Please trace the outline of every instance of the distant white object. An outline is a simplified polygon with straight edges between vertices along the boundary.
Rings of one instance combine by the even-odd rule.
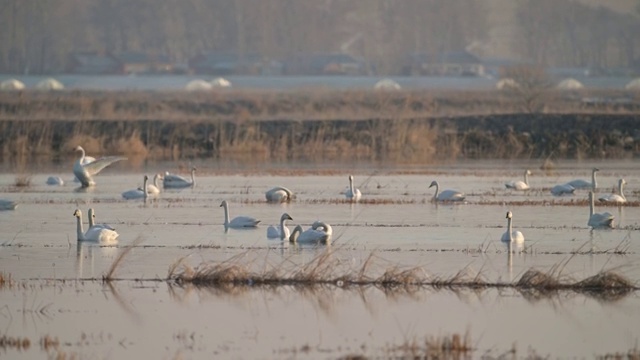
[[[153,179],[153,183],[147,185],[147,193],[150,195],[158,195],[160,192],[160,188],[158,182],[158,180],[163,178],[164,177],[160,174],[155,174]]]
[[[81,152],[81,156],[75,163],[73,169],[74,174],[81,183],[83,187],[88,187],[96,185],[92,177],[108,166],[115,162],[126,159],[125,157],[115,156],[105,157],[98,159],[86,156],[84,149],[80,146],[78,146],[73,150]]]
[[[85,234],[82,222],[82,214],[80,210],[76,209],[73,215],[77,218],[77,240],[80,241],[91,242],[95,242],[103,244],[114,244],[118,242],[118,234],[116,231],[103,227],[98,227],[94,226],[89,228]]]
[[[626,182],[622,177],[618,182],[618,193],[616,194],[612,193],[612,194],[603,195],[597,199],[601,202],[614,203],[620,204],[626,202],[626,198],[623,193],[623,188],[626,183]]]
[[[556,85],[556,88],[560,90],[575,90],[582,89],[585,87],[582,83],[575,79],[571,78],[567,78]]]
[[[231,82],[226,79],[222,78],[223,77],[219,77],[214,79],[210,82],[210,85],[215,88],[224,87],[232,87],[232,86]]]
[[[51,176],[47,178],[46,183],[47,185],[60,186],[64,185],[64,182],[62,178],[55,176]]]
[[[287,213],[283,213],[280,219],[280,222],[278,226],[269,226],[267,229],[267,238],[284,240],[290,238],[290,231],[285,224],[286,220],[294,220]]]
[[[374,85],[374,89],[377,90],[386,90],[384,91],[391,90],[401,90],[402,88],[399,83],[391,79],[387,78],[386,78],[379,81]]]
[[[506,216],[508,222],[507,231],[502,235],[501,240],[503,242],[521,244],[523,243],[525,239],[523,233],[512,228],[512,219],[513,215],[511,211],[507,211]]]
[[[625,87],[625,89],[630,90],[640,90],[640,78],[636,78],[628,83]]]
[[[144,198],[146,200],[148,196],[148,194],[146,190],[147,188],[148,176],[144,174],[143,183],[143,187],[130,190],[123,192],[122,195],[123,198],[128,200],[135,199],[140,199]]]
[[[600,171],[599,170],[598,168],[593,168],[592,171],[592,180],[591,182],[581,179],[577,179],[567,182],[566,184],[571,186],[576,189],[587,189],[591,188],[591,190],[595,192],[597,187],[596,172]]]
[[[608,212],[602,213],[594,213],[594,194],[591,190],[588,194],[590,210],[589,215],[588,226],[592,227],[592,229],[605,228],[614,228],[614,216]]]
[[[197,80],[193,80],[188,83],[184,88],[188,91],[207,91],[212,90],[213,86],[208,82],[204,80],[198,79]]]
[[[53,78],[46,78],[36,84],[35,88],[39,90],[62,90],[64,89],[64,85],[59,81]]]
[[[349,175],[349,187],[345,193],[346,200],[350,200],[356,202],[360,199],[362,195],[360,190],[354,187],[354,177],[351,175]]]
[[[518,190],[523,191],[531,189],[528,183],[528,176],[532,174],[531,173],[530,170],[526,169],[524,173],[524,181],[512,181],[508,183],[505,183],[505,187],[509,189],[510,189]]]
[[[303,231],[302,227],[299,225],[296,226],[290,236],[289,239],[291,243],[312,244],[325,244],[330,245],[331,241],[332,231],[332,227],[328,224],[322,222],[316,221],[311,228]],[[322,230],[318,230],[318,228],[322,228]]]
[[[173,174],[166,172],[163,178],[163,186],[165,189],[172,188],[180,188],[195,187],[196,183],[195,178],[196,167],[192,167],[191,172],[191,179],[190,181],[181,176]]]
[[[510,78],[504,78],[499,80],[496,84],[496,88],[499,90],[513,90],[518,89],[521,87],[520,86],[514,79]]]
[[[0,82],[0,90],[13,91],[21,90],[25,89],[25,85],[21,81],[14,79],[9,79],[4,81]]]
[[[281,203],[290,201],[295,197],[292,191],[287,188],[281,186],[277,186],[265,192],[265,197],[267,202],[274,203]]]
[[[439,182],[433,180],[429,187],[430,188],[435,186],[436,188],[432,201],[437,202],[459,202],[464,201],[465,195],[459,191],[453,190],[445,190],[439,193]]]
[[[225,219],[224,224],[225,228],[256,228],[261,221],[252,217],[244,216],[238,216],[230,220],[229,204],[225,199],[219,206],[224,208],[224,213]]]

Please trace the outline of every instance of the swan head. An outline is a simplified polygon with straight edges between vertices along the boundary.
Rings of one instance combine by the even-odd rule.
[[[228,202],[225,200],[223,200],[220,205],[220,207],[228,207]]]
[[[527,169],[525,173],[527,174],[525,175],[532,175],[531,171],[528,169]]]
[[[620,185],[624,185],[627,184],[625,179],[621,178],[620,180],[619,178],[619,183]]]
[[[506,214],[506,218],[508,219],[512,219],[513,215],[511,211],[507,211]]]
[[[74,149],[74,151],[82,151],[83,153],[84,149],[80,146],[76,146]]]
[[[600,171],[600,169],[598,168],[593,168],[592,171],[594,173]]]
[[[145,181],[148,181],[149,177],[148,179],[148,175],[145,175],[144,178]]]
[[[430,188],[435,186],[438,187],[438,182],[434,180],[435,181],[432,181],[429,187]]]
[[[349,179],[350,182],[353,182],[354,178],[353,175],[349,175],[348,179]]]
[[[281,220],[293,220],[291,216],[287,213],[285,213],[281,216]]]
[[[79,218],[83,215],[82,214],[81,210],[77,209],[76,209],[73,214],[74,217]]]
[[[88,216],[92,218],[93,218],[97,217],[95,216],[95,212],[93,208],[89,208],[88,211]]]

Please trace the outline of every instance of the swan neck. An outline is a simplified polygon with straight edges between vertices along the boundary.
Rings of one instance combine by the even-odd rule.
[[[296,242],[299,235],[301,231],[301,228],[298,226],[295,227],[289,238],[290,242],[294,243]]]
[[[80,240],[84,240],[84,233],[82,221],[82,216],[77,216],[77,239]]]
[[[285,223],[287,219],[285,218],[281,218],[280,223],[280,236],[281,240],[284,240],[285,238]]]
[[[159,177],[157,173],[156,175],[155,173],[153,182],[155,187],[159,189],[160,188],[158,182]]]
[[[592,188],[595,193],[596,187],[597,189],[596,175],[596,171],[592,171]]]
[[[436,182],[435,187],[436,187],[433,199],[436,200],[437,200],[437,198],[439,191],[439,184],[437,183]]]
[[[143,190],[144,198],[146,199],[148,196],[148,190],[147,188],[148,178],[145,177],[143,181]]]
[[[228,225],[229,223],[229,219],[230,215],[229,212],[228,204],[225,203],[223,206],[224,210],[225,221],[225,225]]]
[[[195,171],[193,168],[191,171],[191,184],[192,186],[195,185]]]
[[[354,190],[353,179],[351,178],[349,178],[349,187],[352,195],[353,193],[354,195]]]
[[[590,217],[593,216],[594,212],[594,198],[593,193],[590,193],[589,198],[590,214],[589,212]]]
[[[530,185],[528,183],[528,173],[527,170],[524,174],[524,182],[526,185]]]
[[[619,194],[623,199],[627,199],[626,198],[623,193],[624,182],[623,184],[622,180],[619,184]]]
[[[508,238],[510,243],[513,242],[512,233],[512,218],[508,218],[508,231],[507,229],[508,234]]]

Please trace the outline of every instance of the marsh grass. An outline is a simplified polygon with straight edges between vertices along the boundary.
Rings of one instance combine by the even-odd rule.
[[[225,285],[242,286],[272,286],[287,285],[299,287],[310,287],[326,285],[342,287],[374,286],[385,290],[404,289],[411,287],[424,287],[462,289],[511,288],[526,291],[532,290],[542,293],[569,290],[581,293],[587,293],[606,298],[628,293],[639,289],[636,284],[625,277],[612,271],[603,271],[591,277],[578,281],[574,281],[562,273],[571,258],[554,266],[547,272],[529,268],[516,282],[495,282],[486,280],[482,271],[474,272],[467,266],[453,276],[445,277],[430,275],[423,267],[405,267],[397,265],[382,267],[377,264],[378,257],[372,253],[359,268],[352,268],[335,256],[332,250],[326,250],[305,264],[294,265],[287,259],[278,264],[270,264],[265,261],[261,269],[256,270],[256,258],[246,261],[250,253],[246,252],[219,263],[206,262],[192,268],[181,259],[170,266],[167,280],[181,284],[192,284],[198,286],[213,287]]]
[[[6,350],[9,349],[15,349],[19,351],[25,351],[30,348],[31,342],[29,338],[23,337],[13,337],[4,335],[0,335],[0,349]]]
[[[108,271],[103,275],[102,279],[106,282],[110,282],[114,280],[114,275],[116,271],[123,261],[124,259],[129,253],[132,250],[137,246],[142,243],[143,240],[141,236],[138,236],[131,244],[126,246],[122,248],[117,256],[114,260]]]

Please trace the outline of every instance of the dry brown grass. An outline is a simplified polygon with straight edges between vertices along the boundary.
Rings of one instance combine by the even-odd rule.
[[[385,356],[392,358],[427,359],[458,359],[470,357],[474,350],[471,344],[471,340],[468,332],[463,335],[456,333],[449,335],[427,337],[421,340],[415,339],[407,340],[402,344],[388,347],[384,350]]]
[[[117,269],[121,264],[124,259],[129,253],[132,250],[137,246],[142,243],[143,239],[139,236],[130,244],[120,249],[118,256],[114,260],[111,266],[107,272],[103,275],[102,279],[106,282],[110,282],[114,280],[114,275]]]
[[[4,335],[0,335],[0,349],[5,350],[10,349],[14,349],[20,351],[25,351],[29,349],[31,344],[30,338],[22,337],[13,337]]]

